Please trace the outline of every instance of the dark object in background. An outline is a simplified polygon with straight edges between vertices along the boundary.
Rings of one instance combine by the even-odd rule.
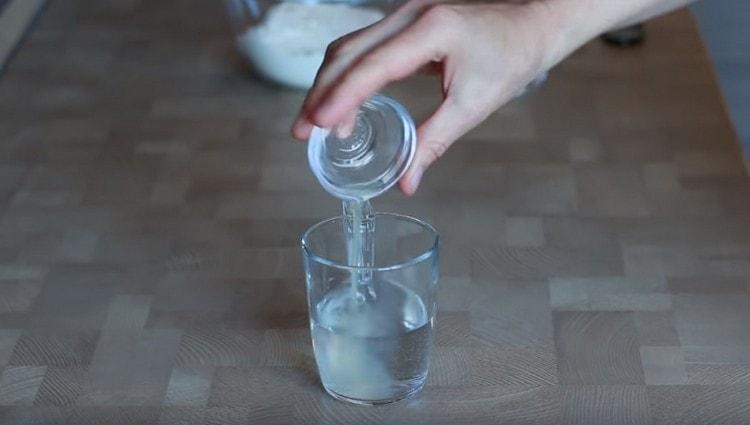
[[[638,24],[602,34],[602,39],[607,43],[619,47],[632,47],[641,44],[645,39],[645,29],[643,24]]]

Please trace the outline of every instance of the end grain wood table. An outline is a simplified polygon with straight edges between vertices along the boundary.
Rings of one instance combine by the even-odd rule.
[[[53,0],[0,79],[0,423],[7,424],[634,424],[745,424],[750,416],[750,183],[708,60],[690,16],[683,11],[649,23],[649,40],[641,47],[621,51],[594,41],[554,70],[544,86],[503,108],[456,145],[427,175],[421,191],[411,200],[392,192],[375,201],[375,208],[412,214],[432,221],[444,236],[435,349],[428,386],[416,400],[374,408],[347,405],[327,397],[318,385],[308,332],[299,238],[309,224],[337,213],[340,206],[319,188],[306,167],[304,145],[292,143],[287,129],[303,95],[258,82],[237,59],[220,2],[197,0]],[[423,117],[437,101],[434,80],[416,79],[388,91]]]

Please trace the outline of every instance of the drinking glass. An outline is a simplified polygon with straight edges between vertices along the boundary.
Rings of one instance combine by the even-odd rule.
[[[379,404],[393,402],[417,394],[423,387],[427,376],[436,308],[439,239],[437,231],[430,225],[412,217],[389,213],[377,213],[371,216],[369,225],[372,251],[365,266],[350,266],[351,222],[345,217],[330,218],[313,226],[305,233],[302,241],[311,332],[315,357],[323,387],[329,394],[338,399],[360,404]]]

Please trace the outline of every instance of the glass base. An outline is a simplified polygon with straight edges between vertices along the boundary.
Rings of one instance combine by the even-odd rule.
[[[323,387],[327,393],[337,400],[359,405],[372,406],[392,403],[415,397],[423,388],[425,384],[423,380],[420,384],[406,392],[398,394],[391,398],[376,400],[367,400],[352,398],[346,396],[335,392],[323,385]]]

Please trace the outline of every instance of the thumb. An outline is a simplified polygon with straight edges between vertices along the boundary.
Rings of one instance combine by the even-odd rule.
[[[417,128],[417,145],[414,159],[411,165],[398,184],[405,195],[412,196],[416,191],[427,168],[446,152],[449,147],[458,139],[481,121],[481,117],[477,118],[475,114],[469,113],[463,108],[451,97],[447,97],[434,113]]]

